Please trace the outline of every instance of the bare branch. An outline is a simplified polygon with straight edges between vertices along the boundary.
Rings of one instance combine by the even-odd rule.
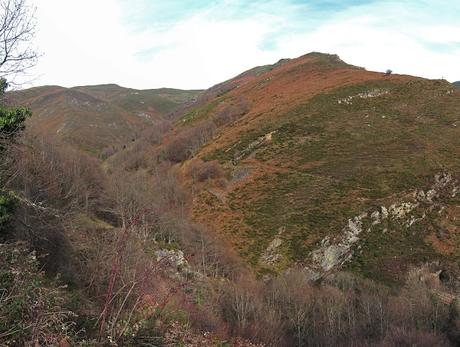
[[[37,52],[31,44],[35,35],[35,29],[36,25],[35,18],[35,8],[28,4],[28,0],[0,0],[0,78],[14,79],[18,74],[22,74],[35,65],[38,57]]]

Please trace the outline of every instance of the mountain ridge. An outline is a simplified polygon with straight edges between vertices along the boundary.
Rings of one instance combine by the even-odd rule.
[[[28,122],[33,129],[45,134],[53,133],[67,142],[96,156],[107,147],[114,146],[122,146],[139,136],[143,129],[150,127],[156,122],[163,119],[168,119],[169,115],[185,103],[192,102],[202,91],[186,91],[168,88],[145,90],[139,90],[121,87],[114,84],[82,86],[68,88],[57,86],[43,86],[10,93],[8,97],[10,103],[24,105],[31,108],[34,115]]]
[[[349,221],[370,210],[376,203],[385,206],[398,205],[415,190],[428,191],[437,174],[448,172],[457,178],[460,171],[458,129],[460,105],[460,94],[450,83],[440,80],[428,80],[418,77],[372,72],[344,63],[333,55],[323,55],[315,53],[290,60],[279,66],[264,68],[260,74],[243,73],[223,84],[232,88],[211,88],[211,97],[188,111],[177,124],[179,128],[200,128],[207,124],[217,127],[212,137],[194,152],[193,160],[183,165],[184,176],[194,160],[217,161],[226,173],[227,182],[224,186],[212,185],[199,191],[196,187],[192,213],[196,221],[204,224],[230,241],[243,257],[261,273],[283,270],[295,263],[313,266],[310,258],[328,236],[337,240]],[[438,202],[454,214],[440,218],[433,215],[419,223],[427,230],[416,237],[406,237],[407,227],[397,226],[394,234],[363,234],[359,246],[363,250],[343,265],[360,273],[391,281],[401,279],[408,263],[442,257],[452,264],[455,253],[441,254],[450,240],[437,238],[436,229],[446,224],[455,236],[459,227],[447,220],[460,212],[455,209],[455,199],[446,195]],[[399,245],[394,252],[389,252],[389,244]],[[335,248],[331,248],[321,256],[328,257]],[[374,252],[380,252],[381,256],[373,257]]]

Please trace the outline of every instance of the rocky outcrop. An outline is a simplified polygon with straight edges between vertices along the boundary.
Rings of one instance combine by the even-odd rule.
[[[373,98],[389,94],[389,90],[387,89],[375,89],[368,91],[354,95],[345,97],[337,100],[337,103],[340,104],[346,105],[350,105],[352,104],[354,99],[364,99]]]
[[[368,213],[364,213],[360,215],[348,220],[348,224],[342,229],[342,234],[339,240],[335,242],[331,240],[329,236],[326,236],[321,242],[321,247],[311,254],[312,259],[315,269],[321,272],[327,272],[351,259],[353,254],[352,250],[352,246],[360,240],[360,235],[363,231],[363,221],[369,217]]]
[[[181,279],[193,277],[198,278],[204,276],[198,272],[194,271],[188,262],[184,255],[183,251],[177,250],[158,249],[154,253],[159,267],[167,272],[171,278]]]
[[[180,250],[174,250],[160,249],[156,251],[155,250],[155,254],[157,262],[179,269],[183,267],[188,267],[188,263],[184,256],[183,252]]]
[[[261,258],[262,263],[266,265],[271,266],[273,265],[280,260],[281,256],[280,247],[281,247],[283,243],[283,239],[281,237],[285,230],[285,229],[286,228],[282,227],[278,230],[278,233],[276,237],[272,240],[267,248],[263,254]]]
[[[360,248],[361,234],[365,232],[386,232],[386,229],[381,230],[378,226],[384,221],[389,219],[401,222],[403,226],[409,228],[422,220],[426,217],[425,208],[429,210],[435,208],[442,209],[443,207],[437,201],[443,193],[451,197],[455,197],[460,192],[459,183],[448,173],[441,173],[434,176],[434,183],[428,191],[418,190],[414,191],[412,195],[412,201],[405,201],[398,204],[393,204],[388,207],[382,206],[378,209],[368,212],[363,213],[348,220],[340,235],[333,239],[327,236],[320,242],[320,247],[310,254],[311,261],[310,270],[323,274],[335,269],[339,268],[353,257],[354,252]],[[423,204],[424,208],[418,208]]]
[[[236,165],[243,159],[247,157],[253,153],[263,145],[267,143],[272,141],[272,138],[276,131],[272,131],[272,132],[266,134],[262,136],[261,136],[254,141],[249,144],[246,148],[239,152],[235,154],[233,161],[232,161],[234,165]]]

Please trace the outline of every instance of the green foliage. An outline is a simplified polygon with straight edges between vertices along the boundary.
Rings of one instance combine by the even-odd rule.
[[[190,124],[196,121],[201,120],[207,119],[211,113],[218,105],[221,101],[220,99],[216,99],[216,100],[210,103],[195,109],[185,114],[180,120],[180,124]]]
[[[17,204],[17,200],[15,196],[12,192],[0,189],[0,236],[5,230],[5,229],[11,221]]]
[[[16,107],[12,108],[0,107],[0,135],[3,140],[9,140],[18,134],[18,132],[24,129],[24,123],[27,117],[31,116],[31,112],[28,108],[24,107]]]
[[[348,215],[356,214],[363,206],[358,202],[350,202],[348,198],[352,188],[342,183],[331,182],[327,179],[292,169],[289,173],[279,173],[262,176],[251,184],[236,190],[229,196],[229,202],[232,209],[242,211],[246,223],[252,230],[244,236],[251,240],[247,244],[248,248],[243,251],[252,263],[256,264],[263,251],[267,248],[271,240],[282,230],[281,236],[284,241],[284,252],[290,261],[301,261],[311,250],[315,242],[322,238],[325,230],[329,232],[339,231],[346,221]]]
[[[63,290],[45,278],[44,274],[39,271],[40,265],[34,253],[29,251],[24,243],[17,243],[13,244],[0,244],[0,251],[0,307],[0,346],[18,346],[29,345],[34,342],[42,346],[57,345],[66,338],[68,342],[73,334],[73,322],[74,314],[65,308],[67,298]]]
[[[5,94],[6,90],[7,89],[9,85],[6,79],[4,78],[0,78],[0,95],[3,96]]]
[[[7,144],[8,146],[8,141],[10,141],[25,127],[24,123],[27,118],[31,116],[31,111],[26,107],[6,107],[2,102],[0,105],[0,152],[6,149]],[[3,97],[8,87],[8,83],[4,78],[0,78],[0,98],[4,98]]]
[[[0,155],[4,152],[9,144],[20,131],[24,129],[24,123],[27,117],[31,116],[31,111],[25,107],[14,107],[10,108],[0,104]],[[2,234],[5,228],[12,219],[17,202],[17,200],[12,192],[8,191],[3,188],[3,177],[0,176],[0,234]],[[8,86],[6,79],[0,78],[0,97],[3,96]]]

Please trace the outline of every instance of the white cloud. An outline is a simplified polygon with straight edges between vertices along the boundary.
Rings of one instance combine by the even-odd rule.
[[[43,54],[35,71],[40,77],[36,83],[55,83],[67,85],[108,82],[120,78],[119,74],[124,72],[120,70],[122,65],[132,63],[133,47],[134,42],[120,23],[121,15],[119,9],[112,0],[81,0],[77,2],[67,1],[39,0],[37,14],[38,24],[37,45]]]
[[[226,0],[223,6],[214,6],[172,24],[165,30],[164,26],[151,25],[150,29],[134,32],[124,16],[124,11],[117,0],[85,0],[73,1],[51,0],[37,0],[39,29],[37,45],[44,55],[33,72],[40,77],[33,84],[58,84],[66,86],[107,83],[115,83],[136,88],[152,88],[165,86],[180,88],[205,88],[231,77],[253,66],[271,63],[285,57],[294,57],[313,51],[336,53],[349,63],[380,71],[390,68],[397,72],[436,78],[443,76],[451,80],[460,80],[460,68],[458,64],[460,49],[458,42],[460,25],[427,21],[422,18],[418,21],[411,14],[402,10],[401,4],[373,5],[350,9],[323,19],[317,27],[310,29],[309,14],[305,13],[305,22],[296,23],[296,31],[284,32],[291,19],[288,11],[265,13],[261,11],[239,18],[225,18],[225,7],[230,3]],[[276,38],[272,50],[263,49],[263,43],[272,37]],[[448,49],[432,50],[426,44],[451,45]]]
[[[286,42],[281,50],[295,55],[300,53],[299,46],[305,49],[336,53],[340,55],[343,60],[354,65],[362,66],[369,70],[384,71],[389,68],[397,73],[414,75],[436,79],[443,77],[453,80],[460,80],[460,69],[458,63],[460,49],[453,49],[449,52],[441,51],[437,52],[427,48],[422,41],[428,39],[421,30],[420,36],[405,32],[397,26],[379,27],[373,25],[375,18],[364,16],[359,18],[345,19],[338,21],[329,21],[312,32],[294,37]],[[437,27],[423,29],[428,32],[435,33]],[[455,32],[456,28],[448,28],[444,26],[443,30]],[[438,41],[440,36],[432,36],[433,43]],[[443,40],[443,44],[448,44],[447,40]]]

